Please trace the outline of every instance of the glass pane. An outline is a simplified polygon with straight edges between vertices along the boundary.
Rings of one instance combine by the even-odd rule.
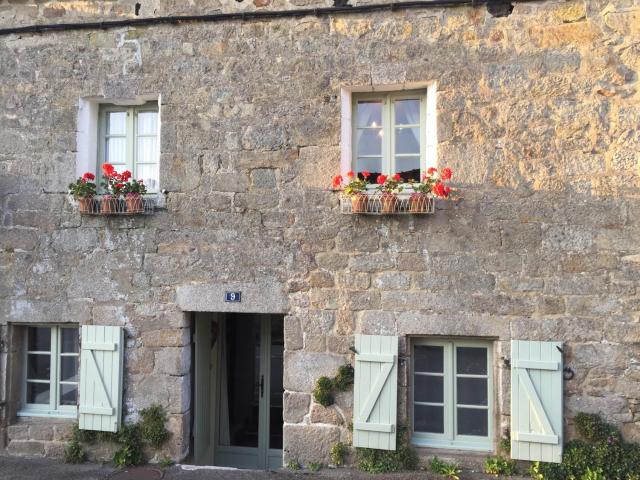
[[[444,407],[434,406],[414,405],[414,431],[418,432],[439,433],[444,433]]]
[[[226,365],[222,366],[223,378],[221,379],[223,392],[220,404],[220,444],[231,446],[258,447],[259,404],[260,396],[260,345],[261,327],[260,320],[256,317],[237,314],[227,316],[225,341],[223,358]]]
[[[419,375],[414,375],[415,382],[414,389],[414,401],[436,403],[442,403],[444,400],[443,377],[439,376]]]
[[[77,382],[78,360],[78,356],[60,356],[61,366],[61,376],[60,380],[62,381]]]
[[[107,112],[107,135],[122,135],[126,134],[126,112]]]
[[[395,125],[403,125],[410,124],[415,125],[420,123],[420,100],[416,99],[407,99],[405,100],[397,100],[394,102],[395,118]]]
[[[367,129],[365,130],[357,130],[356,134],[357,138],[356,145],[357,156],[368,155],[381,155],[382,151],[382,129]]]
[[[137,135],[157,135],[157,112],[138,112],[137,119]]]
[[[106,163],[117,164],[125,164],[127,160],[126,153],[126,138],[116,137],[114,138],[108,138],[106,144],[106,150],[105,155]]]
[[[30,327],[28,330],[28,350],[31,351],[47,351],[47,352],[51,350],[51,329],[44,327]]]
[[[30,404],[49,404],[50,394],[49,383],[37,383],[27,382],[26,402]]]
[[[382,101],[363,101],[357,103],[356,122],[356,127],[377,127],[382,125]]]
[[[137,157],[136,161],[140,163],[157,163],[157,137],[138,137],[137,140]]]
[[[467,347],[456,347],[456,369],[458,374],[464,374],[487,375],[487,348]]]
[[[458,434],[463,435],[486,436],[488,435],[488,411],[485,409],[479,409],[457,408],[457,414]]]
[[[420,155],[420,129],[416,127],[409,128],[403,127],[395,128],[395,154],[413,154]]]
[[[50,380],[50,365],[51,357],[47,354],[29,354],[27,360],[27,378],[34,380]]]
[[[487,379],[481,378],[464,378],[457,377],[457,404],[474,405],[487,405]]]
[[[414,348],[414,369],[418,372],[427,372],[444,373],[444,368],[443,362],[444,358],[444,346],[438,346],[416,345]]]
[[[142,165],[137,165],[136,170],[136,180],[142,180],[146,186],[148,191],[157,191],[159,183],[158,180],[158,163],[154,164]]]
[[[270,407],[269,448],[278,449],[283,449],[283,396],[284,392],[283,383],[283,355],[284,347],[283,324],[283,317],[277,317],[273,316],[271,320],[271,356],[270,363]]]
[[[77,395],[78,389],[77,385],[60,384],[60,405],[77,405]]]
[[[396,157],[395,161],[396,167],[395,172],[399,173],[405,182],[411,179],[416,181],[420,181],[420,156],[412,156],[410,157]]]
[[[360,173],[364,171],[368,171],[372,174],[369,178],[369,182],[375,182],[378,175],[382,174],[382,157],[376,158],[358,158],[356,164],[356,172]]]
[[[79,349],[78,340],[78,328],[61,328],[61,353],[78,353]]]

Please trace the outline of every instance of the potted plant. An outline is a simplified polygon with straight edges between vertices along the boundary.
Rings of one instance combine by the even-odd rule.
[[[103,178],[101,185],[104,189],[105,193],[102,198],[101,205],[101,213],[106,214],[111,214],[116,213],[122,210],[119,206],[119,198],[125,185],[123,182],[123,175],[128,174],[128,178],[131,176],[130,172],[126,171],[121,174],[117,173],[112,165],[108,163],[102,164]]]
[[[146,193],[146,187],[142,180],[129,179],[129,180],[124,186],[122,191],[123,191],[125,198],[127,213],[140,213],[144,211],[144,208],[142,195]],[[128,171],[122,174],[127,173]]]
[[[429,168],[426,173],[422,175],[422,182],[415,182],[411,180],[408,182],[413,190],[413,192],[410,196],[409,201],[409,211],[412,213],[428,212],[430,199],[433,196],[444,198],[448,197],[450,191],[450,187],[445,185],[444,182],[450,180],[452,176],[452,172],[450,168],[444,168],[439,176],[436,168]]]
[[[380,199],[381,207],[380,213],[394,213],[397,209],[398,202],[397,199],[397,193],[401,192],[404,188],[400,185],[401,179],[402,181],[400,174],[396,173],[390,178],[385,175],[379,175],[376,180],[378,186],[377,188],[381,193]]]
[[[79,203],[79,207],[80,213],[92,213],[93,198],[96,193],[96,184],[92,181],[96,179],[94,173],[86,172],[83,176],[78,178],[74,183],[69,184],[69,192]]]
[[[370,172],[364,171],[359,174],[355,174],[352,170],[346,173],[349,182],[343,187],[343,192],[351,201],[351,211],[354,213],[362,213],[367,211],[368,205],[368,197],[366,194],[366,189],[370,175]],[[341,175],[336,175],[333,179],[332,184],[334,189],[341,189],[344,180]],[[359,178],[361,174],[363,178]]]

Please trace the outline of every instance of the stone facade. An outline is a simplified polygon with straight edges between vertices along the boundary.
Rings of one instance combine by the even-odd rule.
[[[10,368],[17,348],[11,341],[11,324],[68,322],[126,327],[125,412],[130,419],[151,403],[161,403],[170,413],[171,455],[178,460],[188,454],[191,407],[191,316],[179,303],[179,289],[194,285],[269,285],[285,295],[285,460],[326,461],[331,443],[350,439],[351,397],[345,393],[329,410],[314,404],[310,396],[314,381],[350,359],[354,333],[399,334],[404,356],[409,335],[482,337],[495,340],[497,435],[509,424],[509,373],[500,358],[508,358],[510,339],[565,341],[565,363],[575,369],[575,378],[565,383],[565,416],[568,429],[576,411],[598,412],[621,427],[626,438],[640,441],[640,135],[639,131],[640,7],[635,0],[518,2],[509,16],[495,19],[484,6],[417,9],[375,13],[172,25],[0,36],[0,445],[9,440],[8,451],[44,455],[58,438],[58,428],[15,424],[16,396]],[[438,92],[438,160],[454,170],[455,199],[438,202],[436,215],[426,218],[341,216],[328,180],[340,167],[340,88],[365,85],[393,85],[436,80]],[[147,218],[82,217],[66,197],[66,185],[76,176],[77,112],[80,97],[131,98],[142,95],[161,96],[161,186],[169,191],[165,207]],[[27,24],[135,17],[133,1],[12,2],[0,0],[0,28]],[[142,2],[141,16],[321,6],[310,0],[259,0],[241,3],[216,0],[186,7],[177,2]],[[400,422],[406,422],[408,373],[401,363],[398,396]],[[282,312],[281,297],[265,296],[262,311]]]

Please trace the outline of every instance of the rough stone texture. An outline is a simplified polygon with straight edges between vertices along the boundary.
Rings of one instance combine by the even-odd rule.
[[[172,440],[167,452],[177,459],[187,454],[191,397],[189,316],[183,311],[285,312],[285,458],[326,462],[330,444],[349,437],[350,397],[337,401],[345,426],[310,425],[309,396],[318,375],[334,375],[338,366],[351,359],[353,333],[399,334],[405,355],[408,335],[476,336],[496,340],[496,350],[506,357],[511,338],[565,341],[565,361],[577,374],[566,384],[565,418],[568,425],[578,411],[601,412],[632,440],[640,432],[639,369],[640,194],[639,9],[636,1],[515,2],[512,15],[495,19],[481,6],[255,21],[241,21],[0,36],[0,402],[12,398],[6,366],[19,351],[11,342],[7,323],[60,323],[123,325],[127,331],[125,405],[127,419],[151,403],[162,403],[171,413]],[[404,84],[437,81],[439,164],[453,167],[456,196],[449,202],[438,201],[436,215],[426,218],[363,218],[338,214],[336,194],[327,190],[330,175],[338,171],[340,152],[340,87]],[[146,218],[82,218],[64,195],[74,176],[79,97],[131,98],[137,95],[162,95],[161,185],[169,191],[165,208]],[[54,2],[0,0],[0,26],[134,18],[133,5],[129,0]],[[325,6],[316,0],[179,2],[143,1],[140,16]],[[8,435],[8,452],[38,454],[55,451],[49,440],[33,441],[22,426],[13,426],[13,406],[0,412],[0,439]],[[509,370],[496,368],[498,391],[495,407],[501,427],[509,426]],[[399,418],[407,418],[407,373],[400,375]],[[226,290],[243,290],[242,305],[224,303]],[[54,424],[53,442],[63,441]],[[46,427],[37,436],[50,438]]]

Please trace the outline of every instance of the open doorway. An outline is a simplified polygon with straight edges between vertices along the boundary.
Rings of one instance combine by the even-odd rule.
[[[284,348],[283,325],[284,315],[231,313],[197,313],[195,321],[194,356],[195,361],[194,390],[194,461],[199,464],[261,469],[282,467],[283,397],[283,352]]]

